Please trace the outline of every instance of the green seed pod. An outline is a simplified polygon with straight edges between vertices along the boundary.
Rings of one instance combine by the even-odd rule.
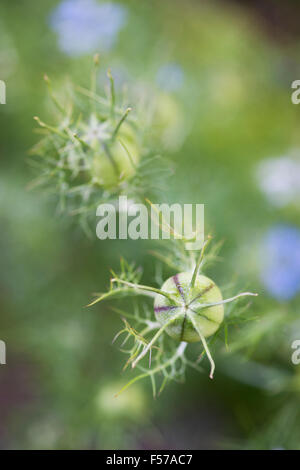
[[[154,311],[157,318],[162,326],[168,324],[165,330],[174,340],[189,342],[196,342],[201,340],[199,333],[200,332],[204,338],[211,336],[217,331],[224,318],[224,309],[223,304],[219,304],[223,300],[222,295],[219,289],[213,281],[207,277],[202,275],[197,275],[192,284],[193,273],[189,272],[184,272],[168,278],[160,289],[170,296],[166,297],[157,293],[154,302]],[[219,305],[206,306],[204,305],[216,304]],[[170,322],[173,317],[174,321]]]
[[[119,184],[120,180],[131,178],[135,174],[141,151],[139,142],[135,133],[127,123],[124,123],[121,128],[116,139],[106,144],[106,146],[101,147],[98,141],[91,171],[91,176],[98,181],[100,185],[107,189],[115,187]]]
[[[224,304],[232,302],[243,296],[254,296],[258,295],[251,292],[243,292],[224,300],[220,290],[212,280],[205,276],[198,273],[202,263],[205,249],[209,239],[204,244],[196,262],[193,272],[182,272],[175,275],[166,280],[160,289],[130,281],[117,276],[111,279],[111,290],[106,294],[102,294],[89,305],[93,305],[110,295],[127,290],[149,296],[155,295],[154,302],[154,311],[158,322],[146,321],[146,329],[140,334],[129,325],[118,334],[126,332],[135,337],[134,347],[126,366],[130,363],[133,368],[149,353],[149,360],[151,365],[151,352],[157,341],[165,332],[175,340],[181,342],[173,358],[165,361],[164,370],[172,364],[172,368],[179,357],[184,363],[183,353],[188,343],[201,341],[203,348],[200,358],[205,354],[210,363],[210,379],[214,376],[215,364],[205,338],[212,336],[218,330],[224,319]],[[157,330],[151,340],[142,337],[152,329]],[[140,378],[144,377],[148,374],[146,372],[136,378],[131,380],[129,385]],[[160,370],[156,367],[155,371]]]

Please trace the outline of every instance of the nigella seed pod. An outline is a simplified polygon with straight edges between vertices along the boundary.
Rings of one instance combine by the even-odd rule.
[[[166,359],[163,366],[156,366],[153,372],[149,372],[155,392],[155,384],[152,376],[159,371],[163,371],[165,376],[163,385],[170,375],[165,371],[170,367],[173,371],[175,363],[181,358],[184,365],[188,362],[184,357],[184,351],[188,343],[201,342],[203,347],[200,358],[205,354],[210,363],[210,379],[214,376],[215,364],[206,340],[217,332],[224,319],[224,304],[232,302],[244,296],[256,296],[257,294],[250,292],[242,292],[230,298],[223,299],[221,291],[213,281],[202,274],[198,274],[203,263],[204,251],[209,241],[209,238],[204,244],[196,262],[193,271],[179,273],[167,279],[160,289],[130,281],[115,275],[111,280],[111,290],[106,294],[102,294],[89,305],[94,304],[109,296],[128,291],[148,296],[154,296],[154,311],[157,321],[145,320],[146,326],[141,335],[125,321],[125,328],[118,333],[117,337],[123,333],[134,336],[135,341],[131,356],[125,365],[131,364],[133,368],[149,353],[149,368],[151,364],[151,356],[153,348],[157,348],[156,344],[160,337],[165,333],[180,343],[173,356]],[[131,380],[125,388],[137,380],[148,375],[146,371],[139,376]],[[144,338],[143,336],[153,329],[156,332],[150,340]],[[125,273],[124,269],[122,273],[123,278]]]
[[[224,318],[224,307],[222,303],[223,299],[220,290],[212,280],[205,276],[198,274],[192,283],[193,272],[184,272],[175,275],[166,280],[160,290],[170,295],[168,297],[157,294],[154,301],[154,311],[157,319],[162,326],[167,325],[165,330],[174,340],[189,342],[196,342],[202,339],[200,333],[205,338],[214,334],[218,329]],[[175,321],[171,321],[173,317]]]
[[[116,188],[120,182],[120,181],[130,179],[136,172],[136,167],[139,163],[141,152],[141,147],[137,136],[133,129],[125,122],[120,129],[116,138],[108,141],[104,144],[97,142],[94,145],[95,153],[91,170],[91,177],[106,189]]]

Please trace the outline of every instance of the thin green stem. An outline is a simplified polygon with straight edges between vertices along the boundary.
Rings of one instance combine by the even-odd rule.
[[[129,151],[124,143],[125,142],[122,142],[119,138],[118,141],[120,144],[124,149],[133,168],[135,171],[137,168],[137,167],[134,162],[131,156]]]
[[[99,60],[99,54],[95,54],[93,58],[93,64],[91,74],[91,92],[92,94],[96,94],[96,93],[97,73],[100,61]]]
[[[114,397],[116,398],[117,397],[130,386],[137,381],[149,376],[149,373],[147,372],[144,373],[139,375],[135,377],[131,380],[123,387],[122,388]]]
[[[115,111],[115,93],[114,80],[111,73],[111,72],[110,68],[107,73],[108,79],[109,77],[110,87],[110,93],[111,109],[111,113],[112,117],[114,117]]]
[[[116,175],[119,176],[120,172],[117,164],[108,147],[103,141],[102,143],[102,147],[106,156],[110,162]]]
[[[111,290],[105,293],[97,293],[93,295],[99,296],[96,299],[87,305],[86,306],[86,307],[90,307],[101,301],[105,299],[113,296],[118,294],[122,294],[128,292],[128,289],[124,288],[118,288],[120,289]]]
[[[76,133],[70,133],[71,138],[72,137],[82,145],[82,147],[83,147],[88,150],[93,150],[91,146],[77,135]]]
[[[205,249],[210,241],[212,237],[208,237],[206,241],[205,241],[203,245],[199,256],[194,269],[190,285],[191,290],[194,287],[197,275],[202,261],[204,256],[205,250]]]
[[[230,298],[217,302],[205,304],[201,304],[196,308],[206,308],[214,306],[220,305],[231,302],[241,297],[246,296],[258,296],[258,294],[257,293],[245,292],[246,293],[241,293],[231,298]],[[196,298],[188,305],[190,306],[197,298]]]
[[[132,283],[121,279],[115,278],[114,278],[110,281],[113,283],[120,283],[132,288],[151,292],[162,295],[169,299],[170,301],[174,302],[175,300],[170,294],[159,289],[149,286],[148,286],[137,284]]]
[[[35,115],[33,119],[37,121],[40,127],[45,128],[50,131],[58,135],[65,140],[69,139],[68,138],[68,136],[54,127],[48,125],[42,121],[36,116]]]
[[[51,98],[54,103],[61,113],[64,115],[66,114],[66,110],[65,109],[60,103],[57,99],[53,92],[51,82],[47,74],[45,74],[44,77],[44,81],[46,82],[49,92]]]
[[[206,340],[196,322],[193,315],[189,314],[189,317],[201,340],[206,353],[208,358],[211,365],[210,376],[211,379],[213,379],[213,376],[215,368],[215,364],[213,359],[210,353]]]
[[[96,94],[97,82],[97,74],[99,66],[100,61],[99,60],[99,54],[95,54],[93,58],[93,64],[91,72],[91,87],[90,85],[91,92],[94,96]],[[91,110],[95,112],[95,100],[91,100],[90,104],[91,106]]]
[[[174,354],[174,355],[165,362],[159,365],[152,370],[146,371],[143,373],[135,377],[126,384],[115,396],[116,397],[134,383],[142,379],[150,376],[151,377],[160,372],[165,370],[170,366],[172,366],[180,357],[184,361],[188,363],[188,362],[184,357],[184,353],[186,346],[187,348],[187,343],[185,342],[181,342]]]
[[[120,119],[112,135],[112,141],[116,137],[119,131],[119,130],[123,123],[126,119],[129,113],[131,112],[132,108],[128,107],[121,118]]]
[[[86,96],[92,100],[93,100],[99,104],[108,108],[110,105],[110,103],[105,99],[95,93],[91,92],[91,90],[89,90],[80,86],[75,86],[75,88],[77,91],[85,96]]]

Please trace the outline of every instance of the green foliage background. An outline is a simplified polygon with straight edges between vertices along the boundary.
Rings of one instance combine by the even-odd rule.
[[[109,280],[109,268],[118,266],[120,254],[144,267],[144,282],[151,282],[154,272],[153,258],[147,253],[151,245],[144,242],[88,240],[74,221],[56,213],[56,201],[38,192],[26,190],[32,176],[27,163],[27,151],[36,141],[34,115],[46,116],[51,123],[51,109],[43,76],[46,72],[58,85],[68,76],[84,86],[89,80],[91,56],[70,59],[59,51],[55,34],[49,28],[47,18],[57,3],[51,0],[18,2],[1,1],[0,51],[10,50],[8,65],[1,63],[0,76],[7,83],[7,105],[0,107],[0,149],[1,159],[0,192],[1,311],[0,336],[7,344],[7,365],[0,368],[0,446],[4,448],[218,448],[299,448],[300,417],[299,413],[300,369],[291,365],[291,327],[295,333],[299,311],[299,297],[288,303],[277,303],[265,293],[257,275],[257,246],[264,231],[275,222],[299,223],[299,209],[275,209],[269,205],[258,190],[253,175],[255,165],[262,158],[283,153],[299,144],[299,109],[291,104],[291,82],[298,77],[297,44],[273,42],[249,11],[228,2],[206,2],[170,0],[123,1],[130,11],[129,21],[112,52],[101,56],[101,69],[126,67],[133,84],[137,79],[153,83],[159,65],[169,61],[179,63],[184,69],[185,81],[176,98],[189,133],[180,150],[165,149],[165,154],[174,161],[176,172],[167,181],[165,191],[169,202],[205,203],[206,233],[211,232],[217,240],[223,240],[222,260],[207,273],[220,285],[232,281],[261,294],[251,306],[251,313],[258,319],[232,335],[229,353],[224,349],[215,352],[218,369],[214,381],[209,381],[207,375],[189,371],[185,384],[171,384],[160,398],[153,401],[148,383],[141,383],[117,399],[112,398],[122,383],[122,357],[110,341],[119,327],[119,319],[105,303],[94,309],[84,308],[94,291],[105,291]]]

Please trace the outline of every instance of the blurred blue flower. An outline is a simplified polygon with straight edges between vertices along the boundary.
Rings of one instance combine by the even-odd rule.
[[[175,91],[181,88],[183,84],[184,78],[184,73],[182,68],[178,64],[174,63],[169,63],[162,65],[159,69],[157,73],[156,80],[159,87],[167,91]]]
[[[298,205],[300,198],[300,168],[299,149],[294,149],[288,153],[278,158],[270,158],[260,161],[256,168],[256,179],[259,187],[271,204],[279,207],[283,207],[293,203]]]
[[[125,24],[127,17],[127,12],[124,7],[116,3],[104,3],[100,4],[94,0],[64,0],[54,11],[50,18],[50,24],[52,28],[58,35],[59,44],[62,51],[69,55],[73,56],[95,52],[99,50],[104,52],[110,50],[117,38],[119,32]]]
[[[267,234],[263,242],[262,251],[262,265],[261,278],[263,283],[270,294],[275,298],[279,300],[288,300],[294,297],[300,290],[300,231],[296,226],[282,224],[272,227]]]

